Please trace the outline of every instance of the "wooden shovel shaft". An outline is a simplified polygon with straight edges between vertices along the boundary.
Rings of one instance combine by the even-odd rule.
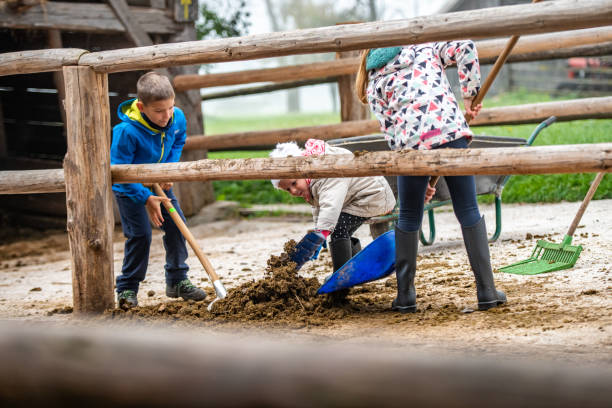
[[[179,229],[200,261],[205,270],[212,282],[219,280],[218,276],[214,270],[213,266],[200,248],[195,239],[176,210],[170,202],[163,202],[164,206]],[[155,194],[166,199],[167,197],[162,188],[155,182],[153,186]]]
[[[521,36],[515,35],[508,40],[505,48],[495,62],[493,67],[487,76],[486,80],[473,100],[471,104],[472,109],[476,106],[481,103],[503,65],[509,56],[512,50]],[[440,177],[441,176],[433,176],[429,182],[432,187],[436,185]],[[471,115],[466,114],[466,120],[468,124],[474,119]],[[536,3],[541,0],[533,0],[532,3]]]
[[[567,233],[567,235],[571,237],[574,233],[589,203],[596,191],[599,185],[605,174],[604,172],[597,173],[597,174],[580,206],[578,211]]]

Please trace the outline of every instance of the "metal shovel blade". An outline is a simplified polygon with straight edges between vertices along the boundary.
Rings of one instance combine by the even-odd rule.
[[[381,235],[358,253],[333,274],[318,290],[316,294],[330,293],[342,289],[383,278],[393,272],[395,265],[395,231],[391,230]]]
[[[552,243],[542,240],[537,240],[537,245],[530,258],[498,269],[502,272],[523,275],[533,275],[561,270],[573,267],[577,260],[582,250],[582,246],[578,246],[568,245],[571,241],[571,237],[565,236],[563,243],[559,244]]]

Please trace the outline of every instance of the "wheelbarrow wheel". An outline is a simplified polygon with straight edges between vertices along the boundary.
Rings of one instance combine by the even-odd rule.
[[[382,222],[370,224],[370,233],[373,239],[375,239],[379,236],[393,228],[393,221],[384,221]]]

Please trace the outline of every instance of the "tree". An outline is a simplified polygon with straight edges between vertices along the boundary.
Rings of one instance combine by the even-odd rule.
[[[200,9],[200,18],[196,25],[197,36],[199,40],[217,37],[231,37],[244,35],[248,30],[250,13],[245,11],[246,0],[203,0]]]

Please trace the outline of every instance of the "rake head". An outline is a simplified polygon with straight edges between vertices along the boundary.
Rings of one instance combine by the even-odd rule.
[[[571,242],[571,237],[565,236],[563,243],[559,244],[552,243],[542,240],[537,240],[537,245],[530,258],[498,269],[502,272],[514,274],[527,275],[533,275],[555,271],[570,268],[575,264],[583,248],[582,246],[575,246],[569,245]]]

